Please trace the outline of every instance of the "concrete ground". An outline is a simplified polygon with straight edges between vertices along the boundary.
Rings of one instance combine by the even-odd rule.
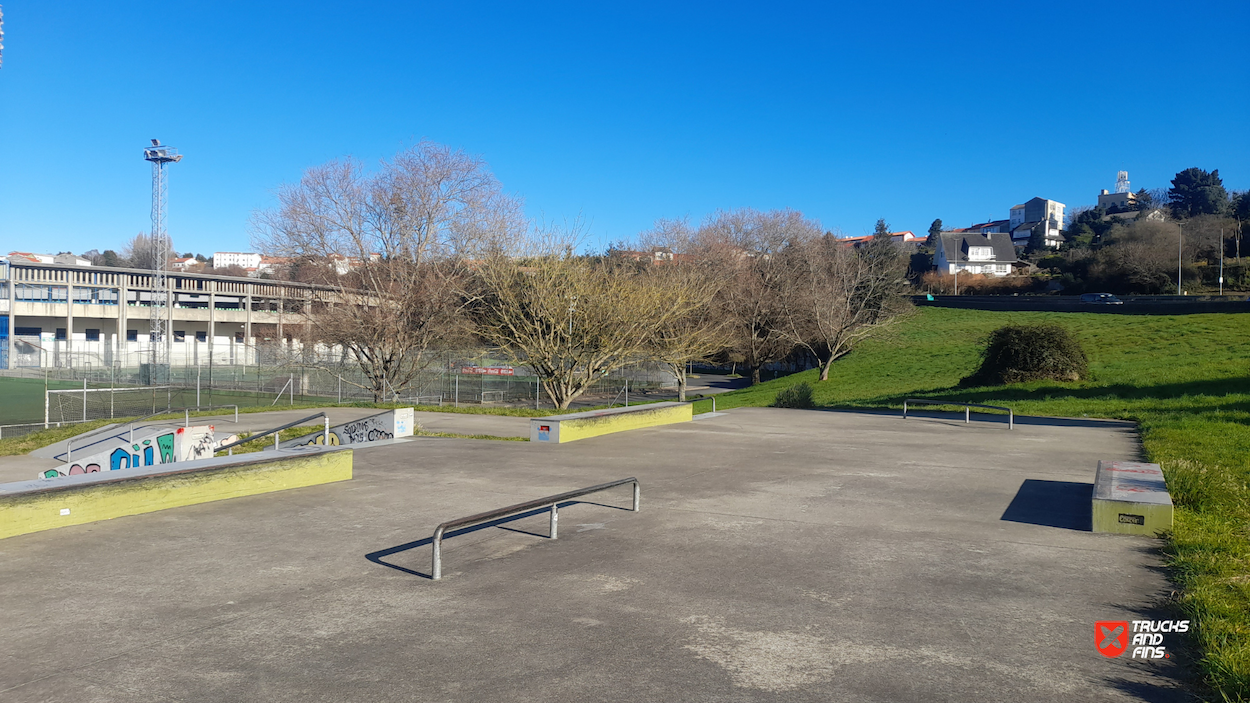
[[[1002,423],[779,409],[736,409],[721,417],[558,445],[431,438],[355,452],[355,478],[349,482],[236,499],[0,540],[0,701],[1043,701],[1188,700],[1174,683],[1176,664],[1104,658],[1094,649],[1094,621],[1145,618],[1167,590],[1153,539],[1089,533],[1089,486],[1098,459],[1137,457],[1133,428],[1119,423],[1025,419],[1010,433]],[[633,474],[642,482],[642,512],[631,513],[625,486],[561,509],[560,538],[548,540],[545,512],[451,535],[444,543],[444,580],[429,581],[430,533],[444,520]]]

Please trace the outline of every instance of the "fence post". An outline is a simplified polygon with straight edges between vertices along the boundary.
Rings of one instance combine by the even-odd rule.
[[[87,380],[88,379],[84,378],[83,383],[83,421],[85,422],[87,419]]]
[[[629,380],[628,378],[625,379],[624,396],[624,403],[625,407],[629,407]]]
[[[342,402],[342,379],[341,375],[338,375],[338,399],[337,401],[340,405]]]
[[[965,423],[968,424],[970,423],[970,406],[965,406]]]
[[[48,394],[46,375],[47,372],[45,370],[45,406],[44,429],[47,429],[49,424],[49,392]]]
[[[293,372],[289,379],[290,386],[289,397],[289,404],[293,405],[294,386],[293,381]]]
[[[189,426],[189,409],[184,409],[185,416],[184,417],[184,428]]]
[[[455,381],[455,387],[454,406],[458,408],[458,385],[459,373],[454,377]]]
[[[323,440],[324,446],[328,447],[330,445],[329,434],[329,428],[330,428],[328,416],[323,416],[324,424],[324,431]]]
[[[557,539],[558,529],[558,504],[553,503],[550,510],[549,529],[549,539]]]
[[[201,394],[200,390],[201,382],[201,370],[199,366],[197,366],[197,383],[196,392],[197,410],[201,404]],[[210,362],[211,364],[211,357]]]

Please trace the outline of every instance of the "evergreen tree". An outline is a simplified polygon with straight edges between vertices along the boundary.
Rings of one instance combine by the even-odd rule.
[[[879,239],[883,238],[888,239],[891,233],[889,226],[883,218],[880,218],[876,223],[873,236],[875,239]]]
[[[1228,207],[1228,195],[1223,185],[1217,169],[1210,172],[1194,167],[1177,173],[1168,192],[1170,205],[1176,218],[1185,218],[1205,214],[1220,214]]]

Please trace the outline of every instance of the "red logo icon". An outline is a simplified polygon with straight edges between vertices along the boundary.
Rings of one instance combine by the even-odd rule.
[[[1129,625],[1128,621],[1097,621],[1095,625],[1095,641],[1098,651],[1106,657],[1113,658],[1120,656],[1126,649],[1128,645]]]

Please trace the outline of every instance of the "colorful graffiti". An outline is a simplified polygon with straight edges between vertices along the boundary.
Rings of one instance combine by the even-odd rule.
[[[66,475],[77,475],[89,473],[96,473],[101,471],[101,466],[96,463],[90,463],[85,466],[75,463],[70,468]],[[42,473],[40,477],[47,478],[55,478],[62,475],[57,469],[51,469]]]
[[[135,441],[130,441],[128,435],[120,435],[102,443],[103,447],[79,462],[40,472],[40,478],[55,478],[62,476],[101,472],[106,465],[109,471],[114,471],[211,457],[216,445],[213,426],[195,426],[170,429],[150,430],[137,436]]]

